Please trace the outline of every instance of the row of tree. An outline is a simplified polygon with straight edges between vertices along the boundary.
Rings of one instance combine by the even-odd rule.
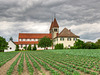
[[[78,39],[74,44],[75,45],[70,48],[73,49],[100,49],[100,39],[98,39],[96,43],[90,42],[86,42],[86,43],[83,41]]]
[[[31,48],[31,44],[28,45],[30,46],[26,47],[26,46],[22,48],[25,50],[37,50],[36,45],[35,43],[33,48],[32,46]],[[16,50],[14,51],[19,51],[19,45],[16,45]]]

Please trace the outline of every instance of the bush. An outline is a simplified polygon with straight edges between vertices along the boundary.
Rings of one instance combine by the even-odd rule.
[[[31,45],[30,43],[27,49],[30,50],[31,50]]]
[[[23,46],[24,50],[28,50],[27,49],[26,45],[24,48]]]
[[[19,51],[19,45],[16,45],[16,50],[14,51]]]
[[[35,43],[33,49],[33,50],[37,50],[36,45]]]
[[[63,49],[64,48],[63,44],[56,44],[55,47],[55,49]]]

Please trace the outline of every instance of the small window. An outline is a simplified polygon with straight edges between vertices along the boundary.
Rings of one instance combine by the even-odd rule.
[[[24,40],[27,41],[27,39]]]
[[[64,38],[60,38],[61,41],[64,41]]]
[[[57,29],[54,29],[54,31],[57,31]]]
[[[30,40],[31,42],[31,39]]]
[[[78,38],[73,38],[74,41],[78,40],[76,39]]]
[[[71,38],[67,38],[67,41],[71,41]]]

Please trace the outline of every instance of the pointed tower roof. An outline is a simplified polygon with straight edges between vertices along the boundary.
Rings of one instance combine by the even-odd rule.
[[[53,20],[50,27],[50,31],[53,27],[58,27],[59,29],[59,26],[56,20],[56,18],[54,18],[54,22]]]
[[[66,28],[64,28],[60,33],[58,36],[59,37],[78,37],[78,38],[80,37],[76,35]]]

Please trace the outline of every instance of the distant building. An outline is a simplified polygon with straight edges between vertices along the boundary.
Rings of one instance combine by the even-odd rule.
[[[63,47],[69,48],[74,45],[74,44],[76,40],[77,39],[80,37],[71,32],[71,30],[69,30],[66,28],[64,28],[59,34],[59,26],[56,20],[56,18],[54,18],[54,21],[52,21],[49,31],[49,33],[19,33],[18,42],[13,42],[18,45],[19,45],[19,50],[20,48],[22,50],[25,46],[28,47],[30,43],[32,47],[33,47],[35,43],[38,50],[42,50],[44,48],[38,47],[38,43],[39,39],[40,39],[46,36],[47,37],[48,37],[53,40],[53,46],[52,47],[48,47],[48,49],[54,49],[55,46],[58,42],[58,44],[61,43],[65,46]]]
[[[16,44],[11,40],[9,41],[8,42],[8,49],[5,49],[4,52],[6,52],[15,51],[16,47]]]

